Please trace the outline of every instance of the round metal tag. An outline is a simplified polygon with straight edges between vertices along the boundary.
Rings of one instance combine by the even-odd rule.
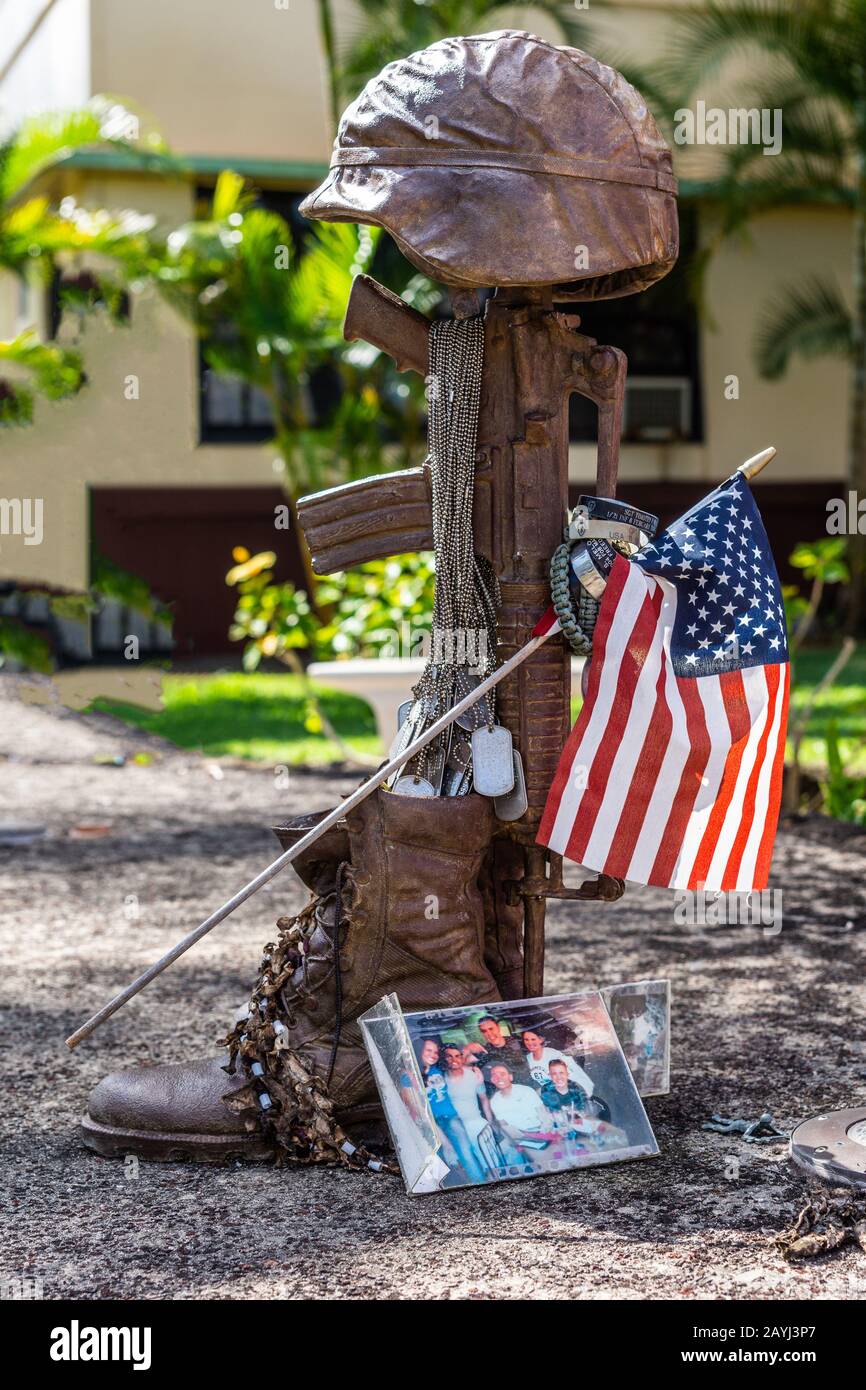
[[[790,1142],[792,1159],[801,1168],[829,1183],[866,1187],[866,1108],[859,1107],[829,1113],[803,1122],[793,1131]]]
[[[392,789],[393,793],[398,795],[420,797],[436,797],[436,792],[433,786],[426,778],[409,775],[404,775],[398,779]]]

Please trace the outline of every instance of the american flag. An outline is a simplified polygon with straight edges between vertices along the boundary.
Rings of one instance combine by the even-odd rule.
[[[678,888],[743,891],[766,888],[779,810],[788,708],[789,677],[785,617],[779,581],[761,518],[745,477],[737,473],[629,560],[617,554],[609,575],[594,634],[586,700],[565,747],[545,807],[537,842],[591,869],[639,883]]]

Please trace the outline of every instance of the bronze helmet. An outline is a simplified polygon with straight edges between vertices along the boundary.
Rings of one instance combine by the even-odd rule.
[[[327,178],[300,206],[307,218],[375,224],[387,230],[413,265],[446,285],[468,287],[555,285],[577,300],[605,299],[643,290],[669,272],[678,255],[678,224],[671,154],[641,96],[620,74],[576,48],[555,46],[529,33],[507,30],[477,36],[446,39],[383,68],[342,115]]]

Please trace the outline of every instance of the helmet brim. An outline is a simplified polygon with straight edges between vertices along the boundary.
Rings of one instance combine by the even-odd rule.
[[[557,286],[572,299],[589,301],[617,297],[644,290],[671,271],[679,250],[676,198],[670,192],[621,182],[581,179],[501,168],[429,165],[398,167],[366,164],[362,167],[336,166],[299,207],[303,215],[318,221],[348,221],[379,226],[389,232],[412,265],[439,282],[455,287]]]

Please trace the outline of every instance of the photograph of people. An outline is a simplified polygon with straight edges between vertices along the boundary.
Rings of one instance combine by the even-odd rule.
[[[536,1149],[539,1143],[549,1141],[553,1134],[553,1119],[540,1100],[539,1093],[532,1087],[515,1081],[513,1073],[507,1063],[497,1061],[491,1065],[491,1080],[494,1090],[490,1105],[499,1130],[500,1147],[508,1164],[525,1163],[529,1161],[520,1147],[522,1141],[532,1141],[534,1157],[544,1151]]]
[[[664,1094],[669,1088],[668,1031],[669,1007],[669,983],[663,979],[613,987],[605,993],[611,1018],[639,1092],[643,1095]]]
[[[427,1135],[428,1151],[446,1170],[434,1180],[439,1187],[477,1185],[656,1154],[658,1147],[600,992],[590,991],[581,995],[499,1002],[485,1007],[452,1008],[405,1015],[407,1045],[413,1050],[419,1066],[407,1067],[404,1048],[401,1069],[412,1071],[416,1096],[425,1110],[418,1127]],[[411,1191],[428,1190],[429,1164]]]
[[[480,1164],[486,1169],[488,1164],[479,1143],[481,1134],[495,1123],[482,1072],[478,1067],[467,1063],[464,1056],[464,1049],[457,1043],[444,1044],[443,1052],[448,1095],[466,1132],[470,1144]]]
[[[541,1090],[540,1097],[547,1111],[553,1115],[553,1122],[557,1131],[577,1141],[583,1149],[598,1149],[621,1146],[627,1139],[622,1130],[611,1124],[608,1106],[597,1097],[590,1100],[582,1089],[570,1079],[565,1060],[552,1060],[549,1067],[550,1077]]]
[[[513,1076],[521,1084],[530,1080],[526,1051],[518,1037],[504,1031],[500,1021],[491,1015],[486,1015],[477,1021],[476,1027],[484,1039],[484,1043],[468,1042],[463,1050],[468,1061],[481,1068],[489,1094],[493,1094],[494,1084],[490,1073],[494,1063],[506,1062]]]
[[[445,1142],[449,1146],[470,1182],[486,1182],[486,1168],[482,1163],[477,1149],[470,1140],[466,1130],[448,1090],[445,1070],[440,1064],[440,1045],[437,1039],[428,1038],[423,1041],[419,1049],[418,1061],[433,1119]]]
[[[549,1064],[555,1060],[565,1063],[570,1081],[582,1089],[587,1097],[591,1097],[594,1089],[594,1083],[585,1070],[570,1056],[564,1052],[546,1045],[545,1034],[539,1029],[526,1028],[520,1035],[527,1054],[527,1063],[530,1076],[535,1085],[541,1088],[550,1081]]]

